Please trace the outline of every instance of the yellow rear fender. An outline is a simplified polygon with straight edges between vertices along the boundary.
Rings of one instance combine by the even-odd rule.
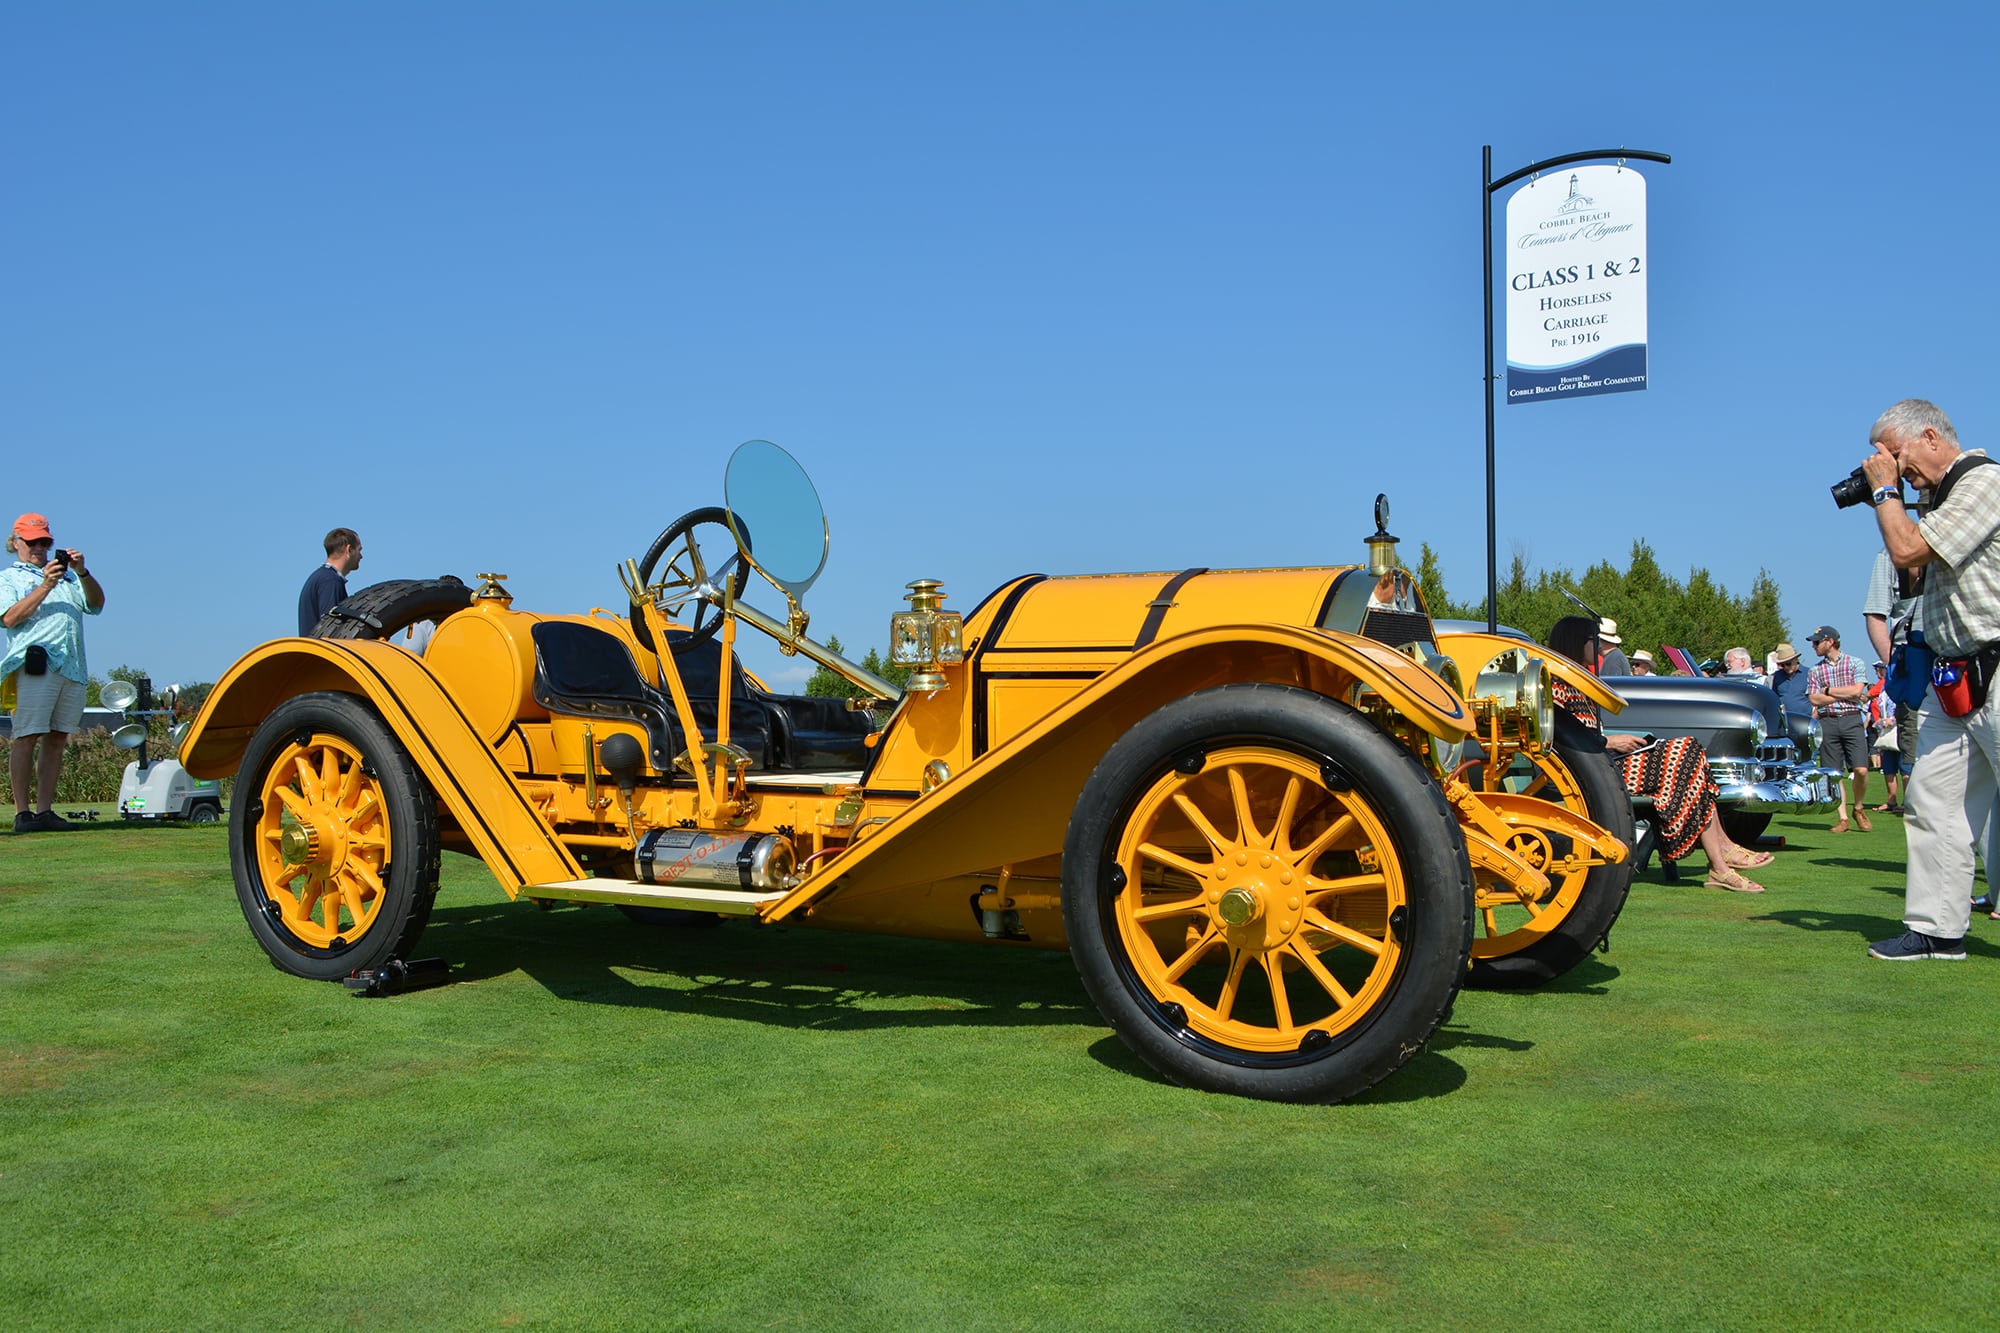
[[[1561,680],[1581,692],[1594,703],[1612,713],[1623,711],[1624,698],[1608,688],[1585,667],[1545,647],[1511,637],[1480,632],[1441,633],[1438,637],[1438,650],[1458,664],[1470,693],[1475,691],[1479,675],[1489,670],[1518,670],[1518,667],[1495,664],[1504,655],[1520,652],[1544,660],[1552,677]]]
[[[846,900],[1059,854],[1073,806],[1094,766],[1125,731],[1164,704],[1209,687],[1245,681],[1303,688],[1350,705],[1361,691],[1372,691],[1426,731],[1456,741],[1470,733],[1471,720],[1462,700],[1437,676],[1402,653],[1357,636],[1271,624],[1214,627],[1174,637],[1134,654],[928,794],[903,808],[772,908],[769,917],[787,916],[835,890]]]
[[[402,742],[444,806],[510,896],[526,885],[580,879],[584,872],[423,659],[389,642],[287,638],[264,644],[239,660],[213,689],[180,747],[180,761],[195,777],[220,778],[238,770],[251,737],[276,706],[295,695],[323,691],[357,695],[370,704]]]

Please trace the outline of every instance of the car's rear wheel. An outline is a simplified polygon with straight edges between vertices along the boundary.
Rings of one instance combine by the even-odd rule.
[[[358,697],[337,693],[310,693],[287,700],[260,726],[246,748],[230,814],[231,860],[240,905],[256,939],[279,969],[304,977],[333,980],[408,953],[427,920],[438,885],[439,841],[435,797],[388,726]]]
[[[1413,1056],[1443,1018],[1464,975],[1471,925],[1471,876],[1457,822],[1421,763],[1354,711],[1322,696],[1288,687],[1249,684],[1215,687],[1165,705],[1128,731],[1098,763],[1076,804],[1065,844],[1062,899],[1072,953],[1087,990],[1123,1040],[1152,1067],[1178,1082],[1214,1091],[1285,1101],[1334,1102],[1367,1089]]]
[[[1634,822],[1629,794],[1605,757],[1558,744],[1534,754],[1519,753],[1506,772],[1487,772],[1485,766],[1474,776],[1485,790],[1507,791],[1564,806],[1619,838],[1629,850],[1625,859],[1614,865],[1562,833],[1524,828],[1509,849],[1549,877],[1548,891],[1529,899],[1513,886],[1475,869],[1477,915],[1468,985],[1483,988],[1524,988],[1543,984],[1572,969],[1607,937],[1627,898],[1636,863]]]

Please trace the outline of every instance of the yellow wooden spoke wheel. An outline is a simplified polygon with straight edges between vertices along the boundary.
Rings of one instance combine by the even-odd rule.
[[[1064,859],[1064,910],[1074,958],[1092,997],[1129,1045],[1163,1074],[1194,1086],[1283,1100],[1333,1101],[1366,1088],[1410,1057],[1441,1019],[1462,977],[1471,924],[1470,874],[1458,825],[1420,762],[1358,714],[1325,696],[1279,686],[1231,684],[1168,703],[1125,734],[1094,772],[1072,816]]]
[[[274,711],[247,745],[231,811],[232,860],[240,903],[254,935],[279,967],[303,976],[335,979],[405,953],[425,924],[437,886],[438,842],[435,798],[386,724],[360,699],[341,693],[297,695]]]
[[[391,853],[389,824],[380,781],[364,772],[364,759],[351,743],[335,735],[313,732],[301,741],[287,739],[266,770],[259,796],[263,809],[257,823],[257,861],[265,894],[288,930],[309,945],[326,948],[360,936],[374,923],[384,895],[383,872]]]
[[[1125,826],[1116,857],[1126,879],[1114,902],[1120,937],[1132,965],[1148,991],[1180,1007],[1191,1030],[1242,1050],[1289,1052],[1337,1033],[1367,1014],[1403,959],[1403,947],[1389,921],[1407,908],[1403,869],[1378,816],[1361,793],[1326,791],[1318,764],[1305,756],[1265,746],[1231,746],[1208,753],[1194,774],[1168,769],[1146,790]]]

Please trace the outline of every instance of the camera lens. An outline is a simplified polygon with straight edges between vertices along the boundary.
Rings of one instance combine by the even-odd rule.
[[[1843,509],[1867,502],[1871,498],[1872,490],[1863,468],[1857,467],[1848,476],[1830,488],[1837,509]]]

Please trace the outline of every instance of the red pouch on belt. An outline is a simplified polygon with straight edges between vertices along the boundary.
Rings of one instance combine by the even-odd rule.
[[[1939,657],[1932,668],[1933,687],[1946,716],[1963,717],[1978,709],[1985,701],[1987,680],[1980,658],[1963,659]]]

